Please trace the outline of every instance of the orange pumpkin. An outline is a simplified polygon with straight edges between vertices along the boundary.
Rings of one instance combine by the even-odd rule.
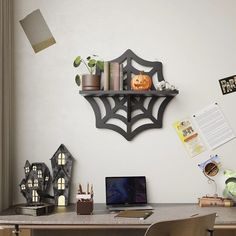
[[[139,75],[135,75],[131,80],[131,86],[132,90],[148,90],[150,89],[152,85],[152,81],[151,77],[143,73],[145,72],[141,71]]]

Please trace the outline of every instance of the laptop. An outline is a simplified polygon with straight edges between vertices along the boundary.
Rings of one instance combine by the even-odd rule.
[[[105,179],[106,191],[106,204],[108,209],[112,211],[127,210],[151,210],[154,208],[147,204],[146,177],[144,176],[120,176],[118,177],[106,177]]]

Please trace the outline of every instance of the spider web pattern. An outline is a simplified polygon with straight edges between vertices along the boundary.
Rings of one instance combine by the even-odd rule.
[[[150,61],[144,60],[136,55],[129,49],[119,57],[109,62],[117,62],[123,65],[123,90],[127,90],[127,93],[120,93],[108,95],[102,94],[90,96],[84,96],[91,105],[94,111],[96,118],[96,127],[99,128],[110,129],[117,132],[129,141],[133,139],[136,135],[145,130],[155,128],[161,128],[162,126],[163,115],[166,107],[173,97],[172,95],[161,96],[156,93],[150,96],[145,92],[138,94],[132,94],[128,92],[131,91],[131,80],[133,75],[139,74],[141,70],[145,70],[145,74],[149,75],[152,79],[152,85],[151,90],[156,91],[154,83],[154,76],[157,75],[157,82],[164,81],[162,70],[162,63],[157,61]],[[159,105],[158,110],[154,115],[154,107],[158,100]],[[103,73],[97,67],[97,74]],[[124,124],[125,129],[120,126],[120,122]],[[113,101],[114,106],[110,103],[109,98]],[[102,115],[102,110],[105,110],[105,116]],[[111,120],[116,120],[119,122],[112,123]],[[126,115],[120,115],[121,110]],[[142,113],[136,114],[137,110]]]
[[[133,75],[137,75],[139,74],[141,70],[145,70],[145,75],[146,74],[153,78],[154,75],[157,74],[157,78],[159,82],[164,80],[164,79],[162,71],[162,63],[158,61],[148,61],[141,58],[136,55],[132,50],[129,49],[125,52],[119,57],[111,61],[112,62],[119,62],[119,63],[124,65],[123,68],[123,77],[124,89],[129,90],[131,90],[131,80]],[[156,89],[153,82],[151,89],[152,90],[156,90]],[[135,65],[136,63],[136,66],[141,66],[141,68],[136,68]]]
[[[103,117],[101,111],[102,110],[101,105],[94,97],[85,97],[91,105],[94,111],[96,118],[96,127],[99,128],[110,129],[117,132],[129,141],[133,139],[136,135],[145,130],[155,128],[162,128],[163,113],[166,107],[169,102],[173,97],[165,97],[163,101],[160,104],[157,114],[154,117],[153,112],[154,105],[161,97],[153,97],[147,101],[147,97],[131,97],[127,96],[120,98],[116,96],[110,98],[114,101],[115,106],[112,107],[107,97],[97,97],[102,101],[102,105],[105,110],[105,114]],[[119,125],[110,123],[109,122],[110,119],[117,119],[125,124],[126,128],[124,131]],[[144,120],[150,120],[134,129],[133,126],[138,122]],[[119,110],[125,111],[126,116],[119,114]],[[134,115],[135,111],[141,111],[141,114]],[[144,105],[145,100],[147,104],[146,109]],[[132,111],[129,116],[129,108]]]

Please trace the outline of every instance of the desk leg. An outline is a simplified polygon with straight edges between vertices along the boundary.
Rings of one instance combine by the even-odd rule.
[[[206,230],[210,233],[210,236],[213,236],[214,231],[212,230],[208,230],[210,229]]]
[[[17,225],[16,223],[15,228],[12,232],[14,234],[16,235],[14,236],[19,236],[20,232],[18,223]]]

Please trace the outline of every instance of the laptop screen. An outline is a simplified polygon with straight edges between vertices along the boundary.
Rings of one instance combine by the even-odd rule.
[[[128,177],[106,177],[106,204],[109,205],[117,205],[142,204],[146,204],[147,202],[146,185],[146,180],[145,176],[130,176]]]

